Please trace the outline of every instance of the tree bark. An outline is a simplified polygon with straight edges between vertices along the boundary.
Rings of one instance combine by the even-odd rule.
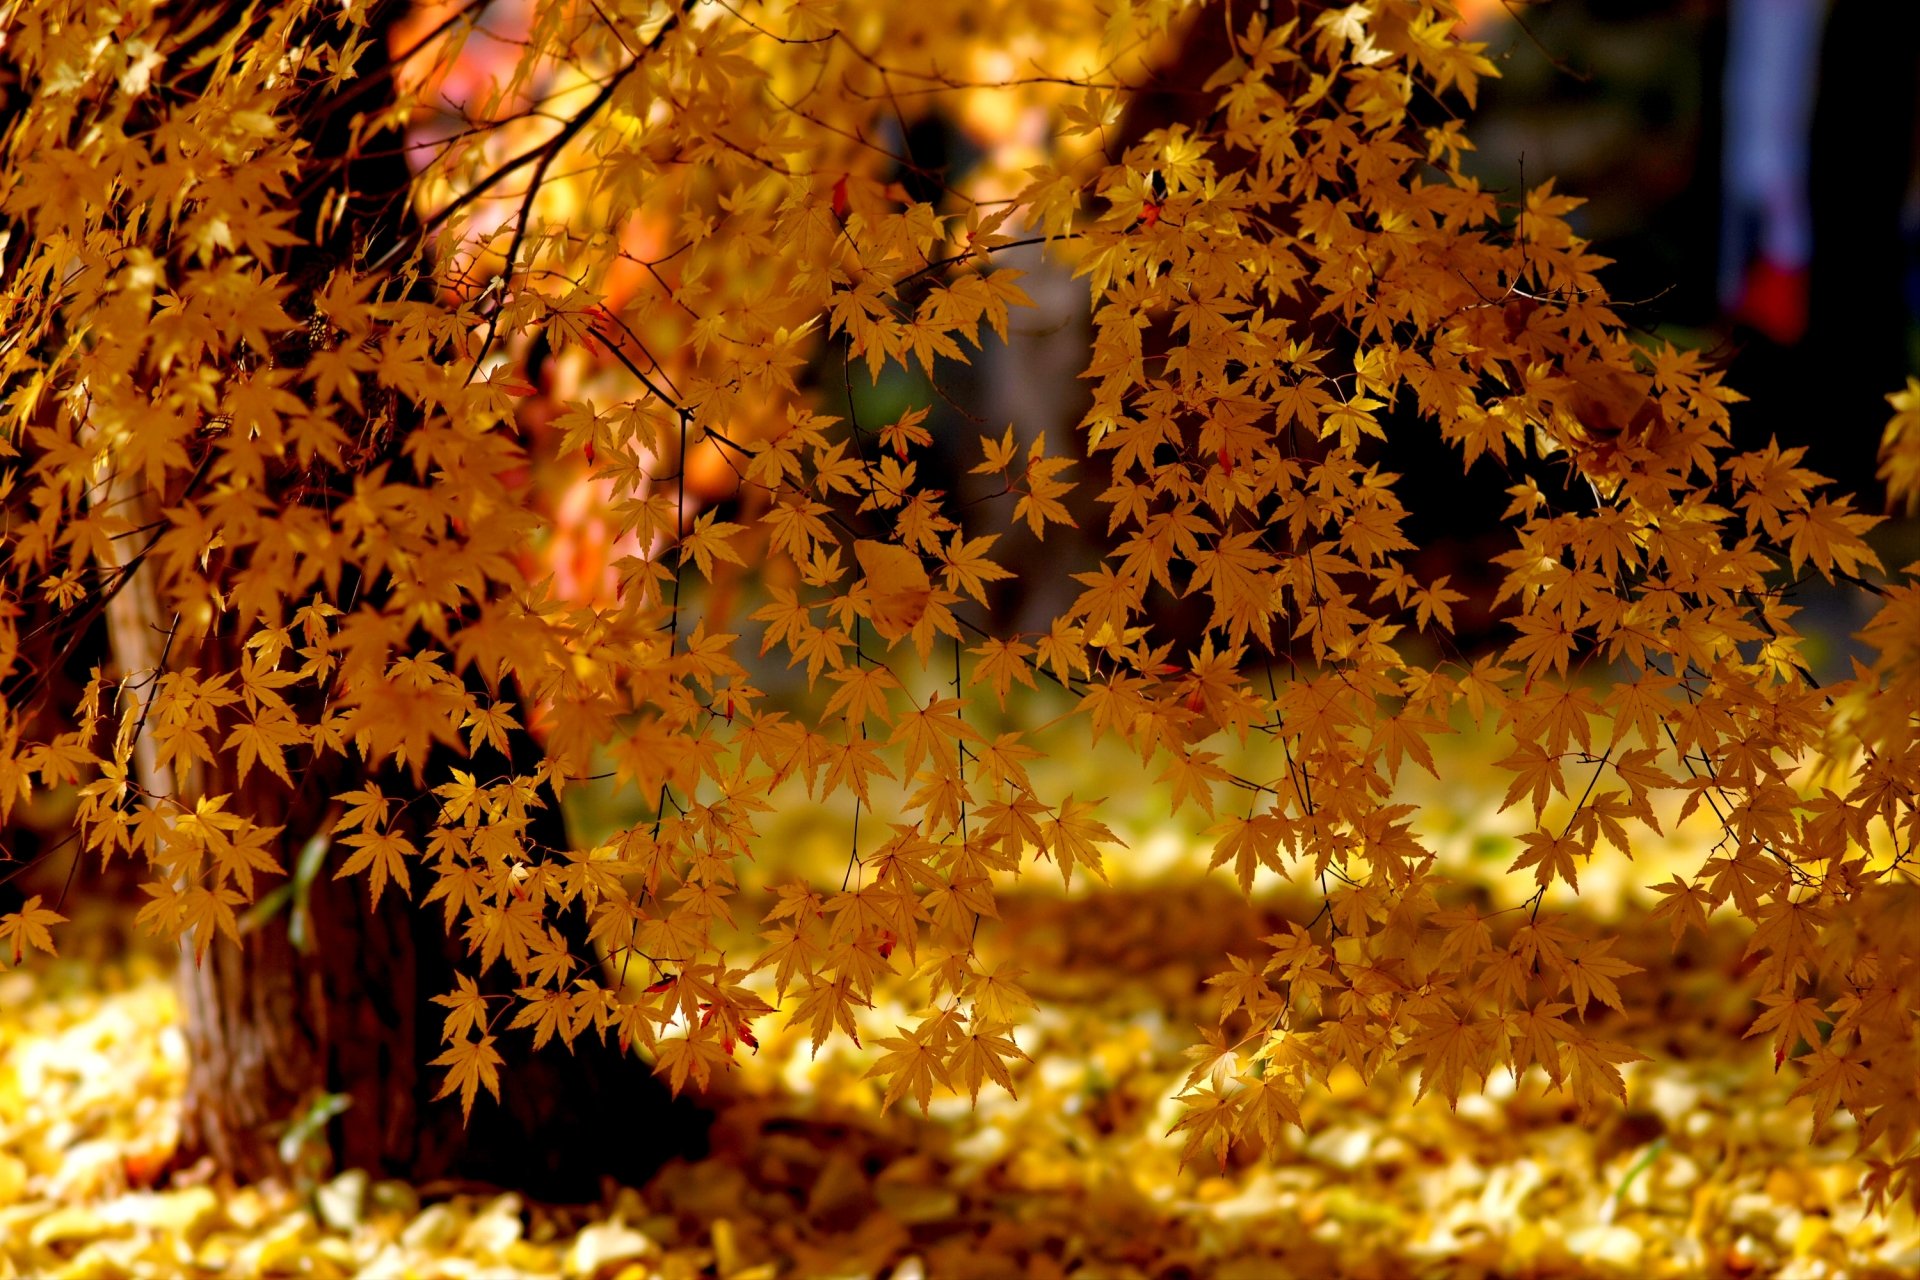
[[[289,1122],[327,1095],[342,1095],[349,1105],[328,1127],[333,1167],[363,1169],[420,1183],[449,1180],[513,1186],[549,1200],[591,1199],[602,1177],[637,1182],[671,1156],[697,1150],[704,1124],[690,1104],[675,1101],[645,1065],[586,1035],[570,1054],[556,1045],[535,1054],[522,1034],[503,1036],[502,1102],[481,1099],[464,1127],[456,1098],[434,1100],[439,1072],[425,1064],[440,1051],[441,1011],[430,998],[453,988],[456,961],[472,967],[461,946],[443,930],[437,910],[419,910],[393,889],[374,907],[360,879],[334,882],[328,869],[312,885],[313,946],[303,950],[291,940],[285,911],[235,945],[220,939],[198,964],[184,945],[179,972],[190,1064],[181,1158],[211,1157],[216,1167],[246,1181],[287,1173],[279,1141]]]

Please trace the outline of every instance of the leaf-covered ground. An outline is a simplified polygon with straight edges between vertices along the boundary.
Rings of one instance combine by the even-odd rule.
[[[1180,1166],[1181,1138],[1167,1136],[1197,1023],[1212,1021],[1207,978],[1223,954],[1275,927],[1285,902],[1251,906],[1219,886],[1143,883],[1082,897],[1012,901],[1000,943],[1018,952],[1039,1005],[1026,1016],[1017,1099],[990,1090],[973,1110],[954,1098],[879,1114],[869,1048],[830,1047],[811,1060],[803,1040],[776,1033],[727,1085],[709,1158],[670,1167],[645,1187],[616,1190],[592,1211],[530,1206],[514,1195],[440,1196],[350,1172],[310,1189],[145,1185],[167,1155],[184,1072],[169,985],[157,961],[64,962],[0,977],[0,1274],[54,1277],[182,1276],[763,1278],[780,1277],[1073,1277],[1567,1276],[1909,1276],[1920,1268],[1920,1228],[1906,1212],[1864,1214],[1849,1131],[1816,1139],[1760,1040],[1740,1042],[1753,1008],[1737,981],[1739,940],[1724,934],[1671,958],[1666,931],[1627,924],[1620,950],[1649,970],[1635,978],[1642,1013],[1610,1029],[1654,1057],[1628,1067],[1629,1105],[1581,1117],[1546,1092],[1543,1078],[1493,1079],[1487,1097],[1413,1101],[1413,1079],[1346,1080],[1309,1100],[1307,1133],[1228,1165]]]

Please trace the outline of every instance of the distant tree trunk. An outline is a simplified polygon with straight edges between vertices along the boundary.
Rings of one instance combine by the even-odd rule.
[[[348,1105],[318,1131],[336,1169],[358,1167],[419,1182],[448,1179],[511,1185],[550,1199],[589,1198],[603,1176],[635,1181],[700,1140],[701,1122],[639,1061],[583,1035],[571,1055],[557,1045],[535,1055],[522,1032],[502,1037],[502,1103],[479,1103],[464,1127],[456,1098],[434,1102],[441,1072],[428,1064],[440,1051],[443,1010],[430,999],[453,988],[455,968],[478,969],[461,942],[447,935],[438,908],[420,909],[392,887],[374,907],[363,879],[333,880],[340,857],[320,847],[321,860],[302,892],[303,913],[289,899],[244,934],[241,945],[215,938],[197,960],[192,938],[183,942],[178,976],[190,1066],[178,1164],[209,1158],[218,1169],[243,1181],[287,1174],[280,1143],[289,1124],[331,1096]],[[133,760],[141,785],[152,793],[193,797],[235,793],[227,808],[283,828],[278,860],[292,874],[310,840],[323,839],[334,818],[332,796],[363,781],[352,761],[329,756],[291,789],[217,776],[204,766],[191,778],[172,778],[146,742]],[[152,696],[158,673],[184,664],[169,648],[168,621],[145,569],[135,572],[108,604],[107,628],[114,666],[140,704]],[[288,275],[322,277],[347,258],[355,235],[400,232],[410,171],[397,155],[354,162],[352,210],[330,241],[295,250]],[[346,154],[346,111],[308,121],[313,173]],[[106,498],[145,523],[166,504],[130,477],[113,481]],[[191,656],[200,669],[239,666],[234,644],[215,638]],[[548,848],[567,839],[558,810],[549,810],[528,834]],[[385,52],[384,29],[406,6],[393,3],[376,19],[372,49]],[[246,19],[244,6],[231,2],[209,35]],[[511,744],[523,767],[538,749],[524,739]],[[582,927],[575,927],[578,954],[590,954]],[[352,110],[377,111],[382,103],[361,99]],[[256,888],[265,896],[278,883],[270,877]],[[297,942],[291,926],[299,915],[304,934]]]

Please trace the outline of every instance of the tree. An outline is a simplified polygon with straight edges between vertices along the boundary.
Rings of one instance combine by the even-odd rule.
[[[452,987],[462,946],[397,895],[384,900],[323,875],[330,797],[360,776],[342,756],[314,760],[296,789],[271,785],[291,780],[284,766],[255,773],[231,760],[162,758],[153,737],[135,731],[129,780],[149,795],[179,794],[183,776],[194,789],[240,795],[257,822],[272,813],[278,829],[254,833],[253,865],[288,868],[292,876],[229,924],[236,946],[214,949],[188,939],[180,981],[192,1067],[181,1160],[207,1155],[223,1168],[248,1178],[278,1172],[305,1155],[282,1141],[347,1108],[349,1119],[333,1127],[332,1155],[341,1165],[382,1169],[424,1180],[454,1176],[511,1182],[560,1197],[592,1194],[603,1171],[634,1178],[693,1140],[693,1117],[610,1053],[525,1056],[516,1065],[536,1076],[508,1111],[464,1132],[457,1115],[435,1107],[428,1068],[444,1013],[431,999]],[[397,70],[383,54],[401,8],[388,5],[364,32],[368,65],[348,90],[321,89],[289,98],[289,125],[307,140],[290,175],[327,188],[335,212],[324,233],[278,241],[274,265],[294,279],[317,283],[350,262],[376,228],[405,231],[410,170],[397,148],[360,153],[346,115]],[[149,717],[178,639],[155,583],[153,538],[139,551],[131,534],[99,568],[110,576],[82,610],[35,620],[35,668],[73,666],[103,641],[129,715]],[[254,38],[276,38],[256,12],[201,7],[181,31],[158,15],[132,31],[136,47],[165,51],[173,65],[232,56]],[[128,134],[201,127],[198,112],[232,109],[217,89],[190,76],[170,100],[135,91]],[[124,470],[101,475],[86,504],[150,533],[172,488]],[[241,353],[242,366],[298,369],[336,343],[310,301],[292,297],[297,329]],[[275,467],[256,479],[269,501],[299,505],[321,500],[327,465]],[[386,440],[362,440],[357,467],[386,463],[414,419],[396,397],[368,383],[368,395],[381,398]],[[208,634],[196,658],[218,672],[247,671],[247,651]],[[538,750],[518,726],[503,726],[495,741],[509,756]],[[536,815],[529,829],[550,846],[565,842],[557,814]],[[326,182],[352,156],[353,188]],[[30,128],[14,140],[23,147],[45,147]],[[179,490],[191,498],[204,471]],[[89,418],[81,431],[91,444],[97,429]],[[228,428],[221,423],[195,438],[202,441]]]
[[[1117,843],[1096,797],[1041,794],[1025,762],[1112,733],[1214,826],[1215,857],[1249,892],[1263,869],[1320,885],[1323,909],[1221,972],[1221,1028],[1200,1054],[1181,1123],[1194,1153],[1270,1136],[1334,1067],[1414,1066],[1449,1101],[1493,1070],[1537,1064],[1586,1103],[1624,1093],[1618,1064],[1637,1055],[1572,1015],[1621,1001],[1628,967],[1563,910],[1585,863],[1658,830],[1661,792],[1716,815],[1726,838],[1698,874],[1661,888],[1677,934],[1726,903],[1751,922],[1763,1009],[1752,1028],[1801,1065],[1817,1120],[1847,1108],[1882,1155],[1882,1194],[1916,1187],[1913,901],[1920,591],[1910,577],[1872,584],[1871,518],[1824,494],[1795,451],[1737,441],[1732,393],[1705,360],[1626,327],[1550,183],[1506,203],[1459,173],[1463,108],[1492,68],[1436,0],[1391,0],[1276,19],[1221,7],[1061,8],[802,3],[647,6],[553,0],[524,8],[511,73],[438,127],[416,126],[415,222],[364,226],[347,258],[295,286],[282,266],[342,219],[382,119],[350,119],[339,163],[314,164],[289,128],[307,97],[400,84],[390,121],[412,119],[481,9],[458,9],[417,55],[365,76],[366,12],[294,3],[261,19],[252,41],[194,49],[159,11],[36,10],[9,48],[32,92],[8,133],[8,344],[0,356],[11,460],[10,639],[0,806],[39,788],[75,787],[79,846],[153,868],[143,921],[214,966],[274,877],[299,871],[288,832],[325,832],[322,870],[379,906],[416,896],[468,955],[442,1000],[442,1092],[473,1102],[511,1087],[510,1043],[645,1051],[675,1089],[708,1083],[777,1008],[822,1040],[852,1034],[882,988],[924,1011],[881,1042],[888,1100],[1014,1084],[1020,975],[980,959],[996,885],[1037,859],[1086,880]],[[988,428],[971,471],[992,487],[962,503],[920,404],[878,422],[825,413],[819,387],[916,367],[935,387],[1028,301],[1004,251],[1038,242],[1089,282],[1092,399],[1071,452]],[[1535,819],[1514,869],[1538,887],[1524,911],[1489,919],[1443,878],[1390,797],[1398,770],[1463,719],[1511,736],[1507,801]],[[1383,442],[1424,432],[1509,478],[1500,646],[1460,655],[1449,638],[1458,591],[1414,576]],[[552,407],[553,452],[591,467],[625,553],[600,589],[569,599],[525,552],[553,523],[522,478],[533,401]],[[731,910],[770,805],[831,804],[855,820],[844,882],[781,885],[760,946],[743,950]],[[33,704],[38,620],[118,605],[159,630],[159,653],[92,674],[73,705]],[[1809,573],[1879,593],[1872,662],[1825,689],[1808,677],[1789,593]],[[1122,142],[1123,110],[1188,23],[1227,23],[1232,45],[1192,112]],[[649,799],[643,818],[597,848],[573,849],[541,817],[603,766]],[[932,109],[964,122],[1034,116],[1050,127],[939,173],[900,149]],[[1045,626],[1015,631],[995,595],[1019,564],[1055,592]],[[1067,726],[1002,725],[1042,681],[1072,700]],[[1885,468],[1896,499],[1913,492],[1911,406],[1902,401]],[[30,900],[0,927],[38,946],[59,913]],[[805,676],[790,700],[763,691],[766,654]],[[1074,524],[1089,561],[1041,554]]]

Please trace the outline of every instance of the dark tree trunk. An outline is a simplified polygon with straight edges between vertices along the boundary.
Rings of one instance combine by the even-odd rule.
[[[285,1173],[279,1142],[289,1122],[329,1095],[342,1095],[350,1104],[326,1131],[334,1168],[362,1168],[420,1183],[451,1179],[513,1186],[553,1201],[591,1198],[603,1176],[636,1182],[674,1154],[690,1153],[700,1141],[701,1119],[637,1060],[584,1035],[571,1055],[557,1044],[534,1054],[524,1033],[503,1034],[502,1102],[477,1101],[470,1126],[463,1126],[457,1098],[433,1100],[442,1072],[426,1064],[440,1051],[441,1008],[430,999],[453,988],[456,964],[470,972],[477,966],[444,928],[437,908],[419,909],[391,887],[374,908],[363,879],[333,880],[329,864],[311,886],[312,946],[295,946],[286,910],[246,935],[242,946],[218,939],[199,962],[184,946],[179,973],[190,1065],[181,1157],[211,1156],[215,1166],[246,1181]],[[292,867],[301,840],[288,837],[283,860]]]
[[[479,965],[445,929],[438,907],[421,910],[391,885],[375,907],[363,878],[332,879],[342,855],[326,854],[303,894],[305,935],[296,944],[291,900],[246,932],[240,945],[219,937],[196,959],[191,939],[183,944],[179,981],[190,1065],[179,1164],[204,1160],[240,1180],[287,1174],[280,1147],[288,1125],[332,1095],[348,1103],[319,1133],[335,1169],[360,1168],[421,1183],[447,1179],[513,1186],[550,1200],[589,1199],[605,1176],[632,1182],[704,1140],[704,1121],[636,1059],[583,1034],[571,1054],[557,1043],[536,1054],[525,1031],[502,1033],[502,1102],[481,1098],[464,1127],[457,1097],[434,1101],[443,1072],[427,1064],[440,1053],[443,1010],[431,998],[453,989],[456,967],[473,974]],[[305,846],[333,822],[331,795],[362,784],[351,763],[332,757],[291,791],[213,776],[175,779],[138,746],[134,765],[154,794],[210,795],[237,791],[228,807],[283,830],[279,861],[291,874]],[[407,168],[396,155],[353,163],[351,212],[328,241],[294,251],[282,268],[292,278],[322,278],[366,237],[398,235],[406,219]],[[144,568],[109,602],[107,624],[115,667],[124,678],[154,671],[168,661],[155,633],[160,604]],[[337,174],[346,146],[346,116],[379,108],[391,85],[334,113],[323,102],[309,121],[308,175]],[[156,515],[161,504],[133,478],[114,485],[112,500]],[[562,847],[567,837],[556,809],[548,811],[528,835],[545,847]],[[193,663],[205,669],[238,646],[230,637],[196,652]],[[227,21],[211,24],[209,38],[243,19],[243,6],[232,2]],[[577,919],[567,925],[579,955],[591,955]],[[525,739],[512,745],[523,766],[538,749]],[[509,985],[498,968],[486,985],[501,991]],[[265,896],[281,882],[270,877],[255,888]],[[371,50],[386,48],[378,20]],[[365,73],[382,67],[370,51]],[[386,7],[384,23],[405,6]]]
[[[310,905],[315,945],[304,951],[293,944],[286,913],[249,933],[240,947],[218,940],[197,963],[190,943],[183,945],[179,980],[190,1066],[182,1139],[184,1155],[209,1155],[218,1167],[249,1181],[284,1172],[277,1142],[290,1120],[327,1095],[338,1093],[350,1101],[332,1145],[337,1164],[426,1178],[442,1174],[456,1140],[446,1129],[447,1108],[431,1106],[424,1062],[434,1054],[426,969],[451,970],[411,904],[392,894],[374,909],[362,884],[321,877],[313,886]]]

